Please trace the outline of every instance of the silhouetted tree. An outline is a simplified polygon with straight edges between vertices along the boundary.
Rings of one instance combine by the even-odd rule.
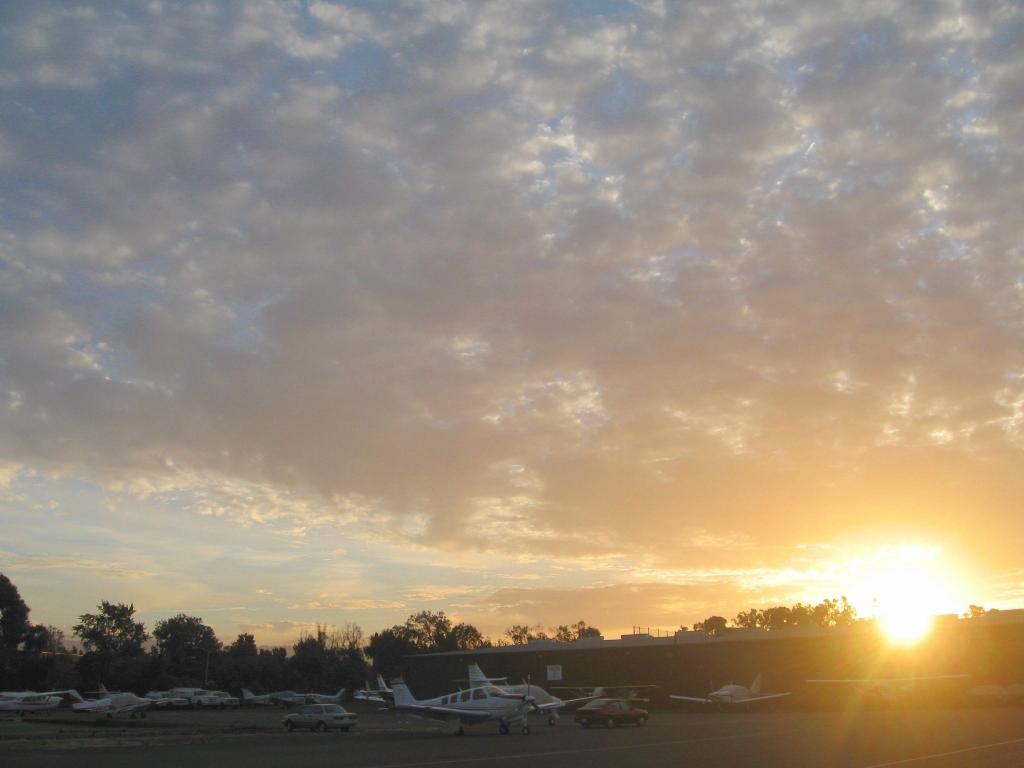
[[[416,653],[419,649],[409,636],[406,628],[402,625],[397,625],[371,635],[365,651],[372,660],[375,671],[389,680],[404,673],[405,669],[405,657]]]
[[[23,645],[24,651],[29,654],[53,654],[67,652],[64,643],[64,632],[58,627],[46,625],[31,625],[24,636]]]
[[[97,614],[82,614],[79,618],[80,623],[73,627],[73,633],[81,639],[86,650],[105,655],[133,655],[141,653],[143,644],[149,637],[142,622],[133,621],[135,610],[133,605],[117,604],[102,600]]]
[[[208,663],[210,655],[220,649],[221,643],[216,637],[213,629],[203,623],[201,618],[179,614],[168,619],[158,621],[154,627],[153,634],[159,653],[172,670],[182,671],[186,669],[197,670]]]
[[[539,640],[548,639],[548,636],[540,626],[533,627],[526,625],[515,624],[506,629],[504,634],[512,644],[516,645],[525,644],[532,640]]]
[[[233,658],[257,657],[258,651],[253,634],[243,633],[238,635],[236,640],[229,646],[228,651]]]
[[[558,642],[573,642],[579,639],[587,637],[601,637],[600,629],[590,626],[584,620],[580,620],[573,625],[560,625],[553,629],[553,639]]]
[[[979,618],[992,613],[997,613],[999,609],[990,609],[986,610],[983,606],[971,604],[969,607],[968,611],[962,614],[962,618]]]
[[[17,587],[4,575],[0,573],[0,646],[10,651],[15,650],[22,640],[29,627],[28,617],[30,609],[21,597]]]
[[[694,631],[703,631],[706,635],[715,636],[724,634],[727,629],[727,620],[723,617],[715,615],[707,618],[703,621],[694,624]]]

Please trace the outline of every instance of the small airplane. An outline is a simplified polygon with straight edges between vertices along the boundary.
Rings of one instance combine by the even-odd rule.
[[[274,701],[280,703],[285,706],[298,706],[308,704],[339,704],[343,702],[345,697],[346,689],[342,688],[335,694],[299,693],[289,692],[281,692],[270,694]]]
[[[711,705],[716,705],[721,708],[729,706],[744,706],[756,702],[781,698],[791,695],[790,692],[767,694],[761,694],[761,674],[758,674],[749,688],[741,685],[729,684],[710,692],[704,697],[693,697],[674,694],[669,695],[672,700],[693,702]]]
[[[510,694],[526,696],[530,699],[530,711],[547,715],[547,721],[549,725],[554,726],[559,718],[558,711],[569,705],[592,700],[597,696],[591,695],[565,700],[551,694],[542,688],[529,682],[515,685],[509,685],[506,678],[490,678],[485,675],[478,664],[473,663],[468,666],[468,681],[471,686],[480,686],[493,685]]]
[[[369,683],[362,689],[358,690],[353,693],[353,700],[358,701],[370,702],[380,704],[386,704],[393,701],[394,695],[392,689],[387,686],[382,675],[378,674],[375,689],[370,688]]]
[[[32,712],[45,712],[52,711],[59,707],[63,700],[63,696],[59,695],[55,692],[40,693],[32,692],[3,692],[0,696],[0,711],[12,711],[22,715]]]
[[[455,734],[461,737],[464,733],[464,726],[497,721],[500,734],[509,734],[511,723],[518,722],[524,735],[529,734],[528,714],[534,702],[529,695],[508,693],[494,685],[488,684],[472,687],[427,700],[417,700],[400,677],[392,682],[396,712],[420,718],[437,720],[457,724]]]
[[[260,695],[257,695],[248,689],[242,687],[241,692],[241,700],[244,705],[267,706],[271,706],[276,705],[276,696],[286,695],[290,696],[295,695],[294,692],[279,692]]]
[[[141,698],[132,693],[111,693],[100,687],[101,698],[88,700],[81,699],[72,705],[72,710],[77,713],[105,714],[108,719],[121,715],[125,715],[135,719],[137,715],[143,719],[146,715],[146,710],[154,706],[154,699]]]
[[[828,679],[807,679],[805,683],[815,685],[842,685],[859,687],[871,696],[883,700],[897,700],[911,696],[922,687],[934,683],[968,679],[969,675],[963,674],[920,676],[912,677]]]

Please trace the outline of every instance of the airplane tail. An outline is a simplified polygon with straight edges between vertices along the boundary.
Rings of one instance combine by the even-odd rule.
[[[385,682],[382,674],[378,673],[377,678],[378,689],[382,691],[386,690],[388,687]]]
[[[478,664],[474,663],[468,665],[468,679],[471,687],[489,684],[489,680],[484,674]]]
[[[762,676],[760,672],[754,680],[750,687],[750,690],[753,695],[760,695],[761,691]]]
[[[402,679],[393,680],[391,685],[394,695],[396,706],[413,705],[417,703],[417,701]]]
[[[343,701],[345,697],[346,692],[346,688],[342,688],[336,693],[336,698],[339,703]]]
[[[241,693],[241,698],[243,702],[250,700],[255,696],[251,691],[245,688],[242,688]]]

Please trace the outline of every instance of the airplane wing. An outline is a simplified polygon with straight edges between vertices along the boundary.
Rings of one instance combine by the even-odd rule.
[[[875,678],[853,679],[811,679],[805,680],[806,683],[813,684],[869,684],[890,683],[917,682],[941,680],[966,679],[970,675],[962,674],[956,674],[952,675],[923,676],[913,677]]]
[[[470,723],[483,722],[491,719],[491,715],[487,710],[464,709],[456,707],[416,704],[403,704],[396,707],[396,711],[407,714],[436,719],[450,720],[455,719]]]
[[[674,700],[685,701],[706,704],[711,704],[712,700],[705,697],[694,697],[672,694],[669,697]]]
[[[738,704],[743,704],[765,700],[782,698],[791,695],[790,691],[784,693],[780,693],[761,695],[748,698],[735,702]]]

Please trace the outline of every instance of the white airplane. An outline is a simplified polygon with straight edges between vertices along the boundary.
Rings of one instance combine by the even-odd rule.
[[[63,702],[63,697],[54,692],[48,693],[22,692],[3,692],[0,696],[0,711],[12,711],[23,715],[30,712],[46,712],[55,710]]]
[[[121,715],[126,715],[132,718],[138,716],[144,718],[147,710],[154,705],[154,700],[147,698],[141,698],[131,693],[109,693],[104,691],[100,692],[103,696],[99,699],[87,700],[81,699],[72,705],[72,711],[82,713],[105,714],[108,719]]]
[[[468,666],[468,680],[471,686],[480,686],[493,685],[507,693],[525,696],[530,702],[532,711],[547,715],[547,721],[549,725],[554,726],[559,716],[558,711],[568,705],[593,700],[596,696],[592,695],[566,700],[556,697],[540,687],[529,682],[523,684],[511,685],[507,683],[507,678],[488,678],[477,664],[473,663]]]
[[[455,735],[464,735],[464,726],[497,721],[500,733],[507,734],[513,722],[518,721],[524,735],[529,734],[528,714],[533,702],[525,695],[508,693],[497,687],[489,684],[458,691],[443,696],[425,700],[417,700],[400,677],[392,683],[396,711],[416,717],[436,720],[457,724]]]
[[[811,679],[804,681],[809,684],[820,685],[846,685],[859,687],[870,696],[885,700],[896,700],[912,696],[920,689],[922,685],[943,681],[966,680],[969,676],[965,674],[880,678],[846,679]]]
[[[344,700],[346,689],[342,688],[335,694],[300,693],[288,692],[281,692],[274,694],[268,694],[277,702],[287,705],[298,706],[308,704],[341,704]]]
[[[276,705],[275,697],[282,694],[294,695],[294,692],[280,692],[261,695],[257,695],[245,688],[241,689],[241,702],[246,705],[267,706]]]
[[[761,694],[761,681],[762,677],[759,673],[749,688],[734,684],[729,684],[709,693],[704,697],[692,697],[673,694],[669,697],[674,700],[694,702],[722,707],[731,706],[744,706],[756,702],[781,698],[792,695],[788,692],[771,694]]]
[[[386,704],[393,700],[394,696],[392,689],[387,686],[383,679],[382,675],[377,674],[377,685],[376,689],[370,689],[368,682],[363,689],[358,690],[353,693],[353,700],[382,704]]]

